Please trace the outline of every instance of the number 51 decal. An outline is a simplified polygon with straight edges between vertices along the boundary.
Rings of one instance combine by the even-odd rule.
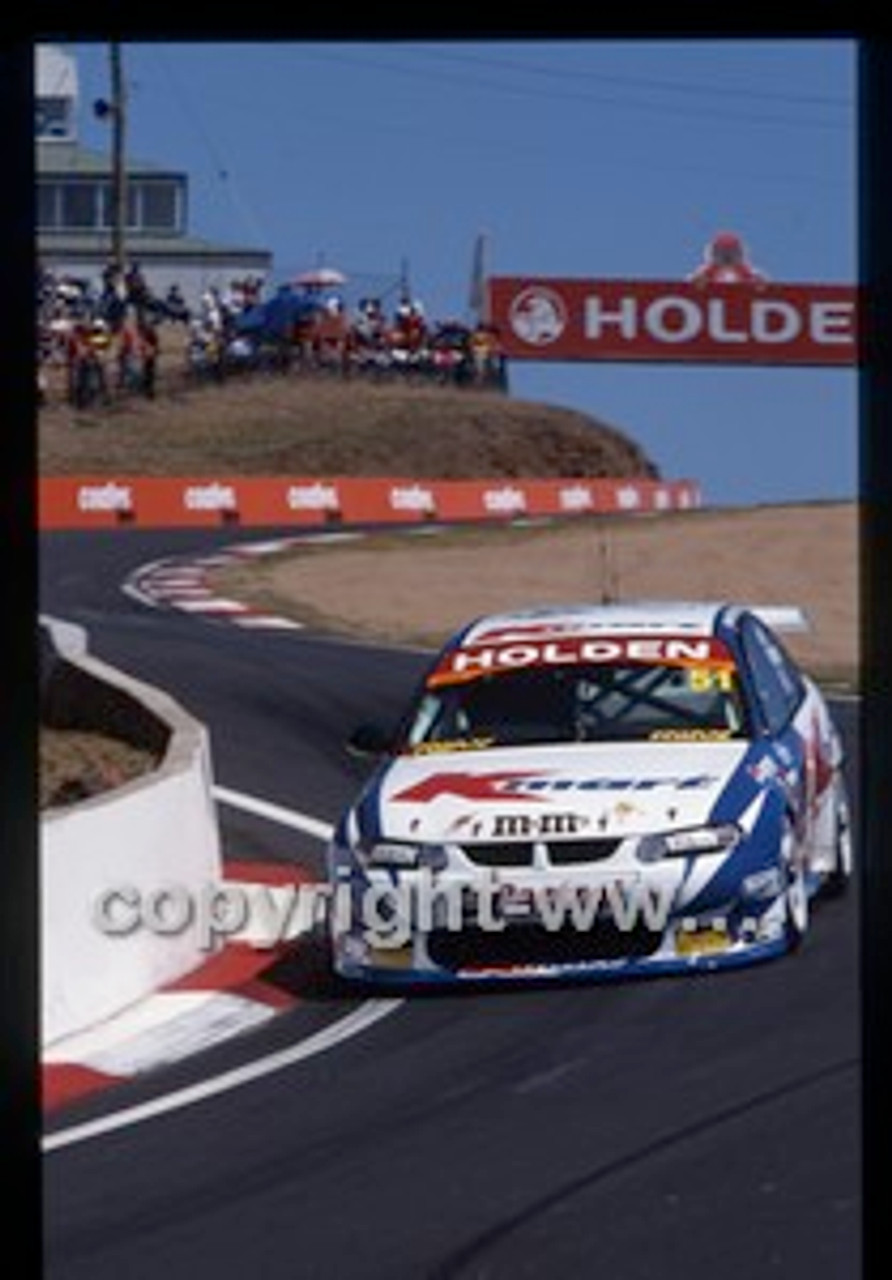
[[[693,667],[688,669],[688,681],[689,687],[693,692],[706,693],[713,691],[731,692],[733,685],[733,677],[731,669],[726,666],[711,666],[709,667]]]

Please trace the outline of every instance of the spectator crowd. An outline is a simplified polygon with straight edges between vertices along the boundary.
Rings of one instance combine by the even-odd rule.
[[[488,324],[467,325],[457,320],[428,321],[423,304],[403,289],[390,315],[379,297],[365,297],[349,309],[341,292],[330,287],[282,285],[270,298],[263,298],[263,281],[254,277],[234,281],[224,290],[209,286],[193,309],[188,306],[176,283],[162,297],[152,293],[137,262],[121,274],[111,264],[103,271],[100,286],[41,269],[37,283],[37,377],[39,402],[46,403],[61,380],[67,402],[76,409],[108,404],[127,395],[156,396],[162,329],[182,335],[182,359],[167,374],[187,381],[222,380],[249,371],[316,373],[506,389],[506,366],[496,330]],[[165,364],[177,344],[165,338]]]

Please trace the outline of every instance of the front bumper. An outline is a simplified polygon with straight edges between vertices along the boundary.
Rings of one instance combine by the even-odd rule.
[[[545,964],[531,962],[502,967],[472,967],[453,971],[440,966],[423,966],[382,964],[374,960],[362,962],[336,955],[335,970],[344,979],[377,987],[407,987],[553,981],[608,981],[639,977],[711,971],[747,966],[784,955],[789,947],[783,937],[769,941],[735,945],[720,953],[687,957],[657,955],[642,959],[587,961]]]
[[[397,945],[381,945],[381,938],[369,940],[362,930],[332,931],[334,968],[345,979],[385,986],[401,986],[539,981],[544,979],[605,981],[629,977],[714,970],[756,963],[783,954],[787,949],[786,904],[781,895],[755,910],[753,902],[730,901],[723,912],[712,911],[696,917],[671,913],[662,928],[651,928],[641,921],[623,929],[602,914],[585,930],[567,924],[551,929],[538,920],[506,923],[499,929],[482,929],[476,920],[463,920],[457,927],[409,928]]]

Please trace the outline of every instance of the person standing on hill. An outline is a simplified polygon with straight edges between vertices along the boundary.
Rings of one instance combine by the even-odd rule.
[[[141,364],[141,375],[140,384],[142,392],[148,399],[153,399],[155,395],[158,359],[159,355],[159,341],[157,329],[146,316],[141,316],[137,323],[137,335],[138,351]]]
[[[117,370],[116,388],[120,392],[126,392],[134,389],[139,384],[138,361],[138,327],[135,319],[129,315],[124,316],[118,335],[116,356]]]
[[[126,298],[127,302],[135,308],[138,316],[144,314],[152,301],[152,296],[139,263],[132,262],[125,276]]]

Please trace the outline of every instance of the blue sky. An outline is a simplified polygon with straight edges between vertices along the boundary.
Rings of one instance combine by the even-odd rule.
[[[322,260],[350,272],[358,286],[394,280],[406,260],[413,289],[433,318],[466,314],[472,246],[481,229],[488,233],[490,271],[502,274],[683,278],[698,262],[707,239],[718,229],[737,229],[748,243],[753,261],[777,281],[855,282],[857,267],[857,47],[852,39],[697,40],[314,43],[161,43],[124,45],[124,66],[130,87],[129,148],[133,155],[190,172],[190,231],[214,239],[272,249],[277,279]],[[722,504],[855,496],[858,478],[857,376],[853,371],[512,363],[510,388],[516,396],[579,408],[618,426],[640,441],[667,477],[700,479],[707,501]],[[84,144],[107,148],[107,127],[89,117],[88,103],[108,93],[107,50],[102,44],[76,44],[82,94],[81,135]]]

